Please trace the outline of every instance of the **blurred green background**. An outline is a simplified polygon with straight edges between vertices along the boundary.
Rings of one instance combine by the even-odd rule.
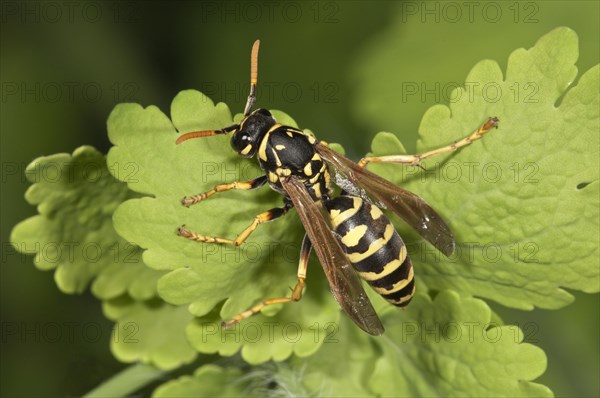
[[[580,74],[599,62],[599,1],[478,2],[470,9],[462,2],[324,1],[264,1],[41,2],[1,1],[1,98],[2,220],[1,314],[2,318],[1,396],[79,396],[124,367],[113,359],[108,349],[111,326],[101,315],[100,303],[87,293],[79,297],[64,295],[57,290],[50,273],[35,270],[31,257],[15,254],[8,243],[11,227],[37,212],[22,199],[27,186],[23,173],[25,166],[37,156],[70,151],[83,144],[92,144],[105,153],[109,147],[105,126],[108,114],[119,101],[157,105],[168,114],[171,100],[182,89],[198,88],[216,101],[225,101],[235,113],[243,110],[248,83],[250,46],[257,37],[261,39],[258,106],[283,110],[293,116],[301,127],[312,129],[321,139],[343,143],[351,157],[367,153],[371,139],[380,129],[396,133],[410,151],[414,150],[419,122],[425,110],[435,103],[449,103],[445,97],[403,95],[401,82],[423,82],[429,85],[463,82],[472,65],[484,58],[496,59],[504,70],[509,53],[518,47],[531,47],[540,36],[559,26],[570,26],[580,37],[580,58],[577,63]],[[526,327],[528,340],[542,347],[548,355],[548,370],[539,381],[549,386],[557,396],[599,396],[599,296],[575,293],[576,302],[563,310],[523,312],[493,306],[506,322]]]

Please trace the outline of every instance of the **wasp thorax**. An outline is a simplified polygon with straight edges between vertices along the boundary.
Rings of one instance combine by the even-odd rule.
[[[257,109],[242,121],[240,125],[239,130],[234,133],[231,140],[231,147],[244,157],[251,157],[255,154],[262,138],[276,122],[275,120],[269,111],[265,109]]]

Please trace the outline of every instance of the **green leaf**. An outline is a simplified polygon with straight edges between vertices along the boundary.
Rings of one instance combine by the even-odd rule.
[[[455,292],[443,291],[433,301],[426,294],[418,294],[404,312],[390,306],[380,297],[372,295],[371,299],[386,326],[386,333],[380,337],[371,337],[361,332],[344,315],[334,329],[328,330],[328,335],[319,351],[304,361],[293,357],[289,361],[298,372],[302,372],[301,380],[311,395],[326,396],[499,396],[552,396],[551,392],[544,386],[529,382],[542,374],[546,367],[546,357],[542,350],[530,344],[523,344],[523,332],[517,326],[504,326],[501,320],[484,301],[472,298],[462,298]]]
[[[302,384],[303,373],[285,364],[267,364],[250,369],[231,366],[225,368],[211,364],[198,368],[192,376],[183,376],[175,380],[167,382],[157,388],[152,395],[156,398],[171,397],[277,397],[283,396],[304,397],[311,396]]]
[[[192,376],[183,376],[175,380],[165,383],[157,388],[152,395],[156,398],[175,397],[278,397],[284,396],[303,397],[311,396],[302,385],[302,373],[286,365],[278,364],[270,364],[250,369],[230,366],[226,368],[211,364],[202,366],[196,370]]]
[[[215,365],[206,365],[197,369],[193,376],[183,376],[177,379],[165,383],[156,389],[153,394],[153,398],[182,397],[227,397],[258,396],[256,395],[246,395],[245,386],[237,381],[242,373],[240,369],[236,368],[228,368],[224,369]]]
[[[380,338],[373,338],[357,328],[347,316],[342,315],[339,322],[326,329],[326,337],[322,346],[316,354],[304,360],[293,357],[290,361],[296,371],[301,373],[301,381],[310,396],[331,397],[357,397],[374,396],[373,392],[369,387],[369,381],[373,373],[376,362],[381,355],[374,342]]]
[[[473,131],[490,116],[499,116],[500,126],[478,141],[454,154],[431,159],[424,163],[425,171],[415,168],[393,165],[373,165],[372,170],[420,195],[434,207],[449,224],[455,235],[458,251],[450,258],[445,258],[408,230],[404,233],[419,279],[418,290],[426,286],[434,290],[453,289],[462,294],[488,298],[507,306],[523,309],[541,308],[556,309],[571,303],[572,297],[564,288],[592,293],[600,290],[598,259],[599,221],[598,175],[599,171],[599,66],[595,67],[583,74],[575,86],[569,89],[576,77],[577,35],[567,28],[559,28],[541,38],[532,49],[517,49],[509,58],[505,77],[495,61],[483,61],[476,65],[466,79],[470,88],[456,90],[452,98],[461,98],[449,106],[434,106],[426,113],[421,124],[418,151],[422,152],[452,143]],[[401,149],[395,137],[388,134],[376,136],[372,148],[379,154],[388,154]]]
[[[198,369],[193,376],[184,376],[175,381],[168,382],[159,387],[154,393],[156,397],[179,396],[254,396],[262,397],[295,396],[306,397],[310,396],[335,397],[374,396],[372,392],[366,388],[379,353],[370,342],[371,338],[355,327],[349,319],[343,317],[340,324],[334,323],[323,332],[326,336],[323,347],[313,355],[307,358],[292,357],[284,362],[269,363],[251,367],[235,367],[221,368],[214,365],[206,365]]]
[[[125,185],[112,177],[108,171],[104,156],[92,147],[84,146],[75,150],[72,155],[60,154],[38,158],[31,163],[26,170],[27,179],[33,183],[26,193],[26,198],[29,203],[37,206],[39,214],[20,223],[12,231],[11,242],[22,253],[35,254],[34,263],[39,269],[46,270],[56,269],[55,278],[58,287],[65,293],[81,293],[95,277],[92,292],[99,298],[112,298],[127,292],[134,297],[145,299],[156,295],[157,272],[146,268],[141,261],[140,249],[119,237],[113,229],[112,214],[118,205],[125,200],[134,196]]]
[[[153,365],[161,369],[170,370],[192,361],[196,358],[197,354],[189,344],[184,333],[185,325],[193,318],[185,307],[178,307],[167,304],[158,298],[146,301],[136,301],[126,296],[103,302],[103,311],[108,318],[117,322],[113,331],[111,341],[111,349],[116,358],[123,362],[140,362]]]
[[[399,315],[396,309],[389,309],[382,318],[388,329],[382,339],[375,339],[383,352],[374,369],[369,385],[374,392],[383,397],[414,396],[528,396],[532,397],[553,396],[547,387],[529,382],[542,374],[546,367],[546,358],[542,350],[532,345],[523,343],[523,332],[517,326],[499,326],[493,323],[491,310],[483,301],[471,298],[462,298],[452,291],[443,291],[433,300],[423,294],[416,295],[409,309]]]
[[[523,332],[517,326],[501,326],[501,321],[482,300],[461,297],[453,291],[443,291],[433,301],[425,294],[418,294],[407,311],[402,311],[388,306],[381,312],[388,331],[381,337],[371,337],[361,331],[345,316],[325,330],[326,337],[321,348],[308,358],[292,357],[281,363],[270,363],[243,369],[235,368],[222,369],[211,366],[200,368],[193,377],[185,376],[162,386],[155,392],[156,396],[253,396],[281,396],[282,390],[293,396],[351,397],[366,396],[527,396],[532,397],[553,396],[547,387],[530,382],[543,373],[546,367],[546,358],[542,350],[532,345],[523,343]],[[219,386],[237,386],[235,390],[216,391],[212,388]],[[375,299],[375,305],[382,309],[383,299]],[[243,339],[243,331],[229,334]],[[206,334],[214,334],[214,329],[206,328]]]
[[[415,151],[414,142],[423,115],[430,106],[455,102],[452,89],[460,85],[467,71],[480,60],[485,58],[497,60],[504,69],[508,55],[516,48],[523,46],[530,47],[543,35],[562,24],[571,28],[580,34],[580,54],[577,63],[581,70],[586,70],[597,63],[599,58],[598,37],[598,3],[588,1],[579,1],[576,7],[564,7],[562,2],[550,2],[541,0],[524,3],[496,2],[464,3],[442,2],[427,6],[423,3],[397,2],[387,10],[387,22],[353,53],[354,61],[351,67],[352,95],[343,99],[352,106],[351,110],[353,122],[363,127],[365,133],[393,130],[411,153]],[[517,90],[521,96],[533,93],[531,88],[515,88],[505,95],[513,95]],[[496,9],[500,12],[493,21],[488,16],[486,9]],[[529,18],[518,5],[530,8]],[[457,10],[457,18],[450,17],[451,9]],[[488,94],[493,95],[493,86]]]
[[[128,249],[119,251],[120,255],[125,256],[124,263],[114,263],[107,266],[104,270],[94,281],[91,287],[92,293],[101,300],[106,300],[119,297],[123,294],[127,294],[136,300],[147,300],[157,296],[157,284],[159,279],[163,273],[152,269],[146,266],[141,260],[141,252],[136,255],[136,262],[132,263],[127,263],[134,260],[132,256],[133,250],[139,251],[139,247],[131,245]]]
[[[258,364],[271,360],[282,361],[294,354],[300,357],[306,357],[315,353],[327,338],[328,334],[332,328],[336,326],[341,314],[333,299],[325,300],[321,297],[323,292],[329,293],[326,286],[313,283],[310,288],[314,293],[308,294],[299,303],[285,305],[283,310],[275,316],[267,316],[261,313],[228,329],[222,329],[220,325],[221,318],[215,313],[195,319],[187,328],[188,339],[199,352],[208,354],[217,353],[222,356],[230,356],[241,350],[241,356],[247,363]]]
[[[201,93],[190,90],[181,92],[173,101],[171,112],[172,122],[155,107],[144,108],[134,104],[122,104],[115,108],[108,120],[109,137],[115,146],[109,152],[108,163],[115,176],[126,182],[132,190],[153,196],[128,201],[119,206],[114,216],[115,227],[120,235],[146,249],[143,256],[144,262],[155,269],[171,271],[159,281],[158,289],[162,298],[174,305],[189,304],[190,313],[201,318],[218,305],[220,309],[219,317],[213,314],[190,325],[188,333],[196,349],[202,352],[218,352],[224,355],[231,355],[241,348],[245,360],[255,363],[272,359],[283,360],[293,352],[302,356],[314,352],[322,342],[309,337],[310,327],[320,329],[328,322],[337,320],[339,308],[329,293],[319,266],[313,265],[306,295],[301,304],[286,305],[282,315],[273,316],[282,306],[265,309],[270,321],[278,324],[276,338],[269,340],[268,325],[261,327],[261,337],[258,342],[246,340],[220,342],[220,335],[205,339],[201,325],[206,322],[218,322],[222,319],[230,319],[264,298],[285,296],[296,281],[296,270],[303,231],[293,212],[286,219],[263,225],[240,247],[191,242],[175,234],[180,225],[203,234],[232,238],[247,227],[256,215],[268,209],[282,205],[282,197],[267,188],[250,192],[225,192],[186,209],[180,202],[182,197],[210,190],[215,184],[237,180],[249,180],[262,174],[255,161],[241,159],[230,147],[226,135],[194,140],[175,146],[177,132],[222,128],[234,122],[225,104],[216,104]],[[298,342],[285,338],[280,331],[297,324],[306,338]],[[295,126],[294,121],[287,115],[273,111],[278,120]],[[135,180],[125,178],[125,164],[137,171]],[[267,318],[259,316],[253,320],[262,323]]]

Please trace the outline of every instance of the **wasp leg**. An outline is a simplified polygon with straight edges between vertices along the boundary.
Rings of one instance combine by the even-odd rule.
[[[305,235],[303,240],[297,273],[297,282],[295,286],[292,290],[291,296],[287,297],[267,299],[261,302],[247,310],[237,315],[227,322],[223,321],[221,326],[224,328],[228,328],[245,319],[259,312],[264,308],[269,305],[299,301],[302,297],[303,291],[305,284],[308,261],[312,245],[307,235]]]
[[[219,192],[223,192],[235,189],[240,190],[251,190],[256,189],[260,187],[265,184],[267,180],[267,176],[262,176],[255,179],[248,181],[241,182],[235,181],[231,183],[227,183],[219,184],[209,191],[193,196],[188,197],[184,197],[181,202],[184,206],[188,207],[201,201],[206,199],[211,196]]]
[[[287,212],[292,206],[286,203],[283,208],[274,208],[257,215],[252,223],[233,240],[229,239],[209,236],[202,235],[192,231],[187,230],[183,224],[178,230],[178,235],[197,242],[216,243],[222,243],[231,244],[235,246],[240,246],[256,229],[260,224],[274,220],[286,214]]]
[[[360,160],[358,163],[362,168],[369,163],[376,163],[380,162],[387,163],[394,163],[412,165],[419,165],[422,160],[428,158],[441,154],[455,151],[460,148],[466,146],[479,139],[485,134],[490,131],[493,127],[497,127],[499,120],[495,117],[491,117],[483,125],[470,135],[450,145],[417,155],[396,155],[376,157],[366,157]]]

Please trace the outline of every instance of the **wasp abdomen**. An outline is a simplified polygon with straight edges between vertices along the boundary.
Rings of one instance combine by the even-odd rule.
[[[392,224],[379,208],[355,196],[343,195],[330,200],[325,204],[340,244],[357,272],[377,292],[389,302],[400,307],[406,306],[412,298],[414,293],[414,276],[412,264],[407,254],[406,246]]]

